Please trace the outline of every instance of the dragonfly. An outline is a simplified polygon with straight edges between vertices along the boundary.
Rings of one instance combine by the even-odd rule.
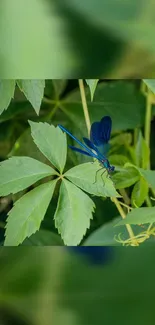
[[[111,165],[109,161],[106,156],[109,149],[109,143],[111,133],[112,123],[110,116],[105,116],[98,122],[94,122],[91,126],[90,135],[90,139],[83,137],[83,139],[84,143],[83,143],[70,133],[66,128],[59,124],[58,125],[59,128],[66,133],[80,145],[84,150],[81,149],[73,146],[69,146],[72,150],[96,159],[97,159],[102,167],[97,171],[99,171],[104,168],[104,172],[102,174],[106,171],[107,171],[108,175],[115,170],[115,167]]]

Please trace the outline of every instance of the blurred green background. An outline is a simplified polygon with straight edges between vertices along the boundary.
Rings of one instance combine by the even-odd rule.
[[[17,248],[1,248],[0,255],[0,323],[4,325],[45,325],[58,324],[79,325],[122,324],[130,325],[135,323],[145,325],[149,325],[154,324],[154,303],[155,295],[154,274],[155,270],[154,255],[154,248],[119,248],[113,249],[113,253],[109,262],[102,265],[95,265],[91,263],[85,258],[72,253],[65,248],[58,247],[52,248],[19,247]]]
[[[79,78],[83,77],[92,78],[100,77],[107,78],[136,78],[153,77],[155,74],[155,43],[154,39],[155,25],[155,5],[153,0],[128,0],[124,1],[118,0],[87,0],[83,2],[76,0],[72,1],[64,0],[20,0],[2,0],[0,4],[0,40],[1,44],[0,55],[0,74],[1,78],[12,78],[16,79],[31,78]]]

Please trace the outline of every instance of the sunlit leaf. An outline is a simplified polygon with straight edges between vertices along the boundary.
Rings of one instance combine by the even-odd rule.
[[[86,79],[86,81],[90,89],[91,99],[92,102],[93,100],[93,99],[96,87],[97,87],[97,82],[98,84],[99,79]]]
[[[66,135],[61,131],[59,127],[56,128],[52,125],[50,125],[46,123],[37,123],[30,121],[29,121],[31,128],[31,132],[33,139],[35,143],[39,149],[48,160],[61,172],[62,172],[65,165],[66,159],[67,150]]]
[[[12,193],[16,193],[28,187],[36,182],[41,179],[48,176],[57,174],[56,173],[56,172],[53,168],[38,161],[32,158],[28,157],[12,157],[5,161],[0,163],[0,196],[4,196],[9,194]]]
[[[119,195],[116,191],[112,181],[108,176],[106,170],[102,168],[99,164],[95,162],[96,163],[85,163],[74,167],[66,172],[65,175],[68,179],[85,191],[91,194],[99,196],[105,196],[112,197],[119,196]]]
[[[137,224],[154,223],[155,221],[155,207],[143,207],[141,208],[136,208],[132,210],[132,211],[127,214],[126,218],[117,223],[117,226],[127,224]]]
[[[138,138],[135,148],[136,160],[137,166],[145,169],[146,168],[148,167],[150,152],[145,140],[144,139],[142,135],[141,131],[139,131]]]
[[[8,216],[5,235],[6,236],[4,246],[16,246],[22,243],[26,237],[29,237],[37,231],[40,227],[41,222],[43,219],[51,199],[53,194],[56,183],[56,180],[41,185],[32,190],[19,199],[9,213]]]
[[[148,194],[148,189],[149,189],[147,181],[142,177],[140,177],[140,178],[136,183],[134,186],[133,190],[132,191],[131,197],[132,205],[135,207],[136,206],[140,207],[144,202]]]
[[[94,212],[95,206],[94,202],[82,191],[77,187],[75,185],[64,179],[63,180],[60,189],[60,191],[58,203],[54,218],[55,220],[55,225],[62,238],[66,246],[74,246],[79,245],[81,241],[87,230],[90,226],[90,221],[92,218],[92,213]]]
[[[143,79],[144,82],[147,86],[152,92],[154,95],[155,93],[155,79]]]
[[[139,173],[135,168],[129,167],[127,168],[123,168],[125,169],[121,171],[116,173],[113,177],[112,179],[113,179],[114,184],[117,189],[122,188],[130,187],[132,185],[139,180]]]
[[[147,182],[148,182],[149,186],[155,189],[155,170],[145,170],[141,168],[139,168],[139,170],[140,174],[144,177]]]

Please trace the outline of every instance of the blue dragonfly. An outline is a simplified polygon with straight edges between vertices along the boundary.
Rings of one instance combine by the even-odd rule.
[[[85,149],[85,151],[80,149],[73,146],[69,146],[72,150],[96,159],[98,160],[102,167],[102,168],[97,171],[97,172],[101,170],[103,168],[105,169],[103,173],[102,174],[106,171],[108,172],[108,175],[115,170],[115,167],[110,165],[109,161],[106,157],[107,153],[109,149],[109,141],[111,133],[112,121],[110,117],[109,116],[105,116],[98,122],[94,122],[91,126],[90,135],[90,139],[84,137],[83,140],[85,144],[84,144],[80,141],[74,136],[65,128],[61,125],[60,124],[58,125],[60,129],[66,133],[78,143],[81,147]]]

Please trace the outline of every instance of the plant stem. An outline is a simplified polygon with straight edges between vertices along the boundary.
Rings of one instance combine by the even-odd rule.
[[[126,218],[126,215],[123,209],[120,204],[118,199],[116,198],[112,198],[112,200],[115,204],[123,220],[124,219]],[[128,224],[126,224],[126,227],[128,231],[129,235],[133,242],[133,246],[138,246],[138,244],[135,238],[134,239],[134,234],[132,229],[130,225]]]
[[[81,97],[82,104],[84,115],[87,128],[88,132],[88,134],[89,134],[91,126],[89,114],[87,104],[85,93],[84,84],[82,79],[79,79],[79,85]]]
[[[148,90],[147,96],[146,99],[146,107],[145,124],[145,133],[144,131],[145,136],[145,140],[148,147],[150,148],[150,141],[151,125],[151,110],[152,104],[151,99],[151,95]],[[148,169],[150,169],[150,160],[149,158]]]
[[[124,201],[126,205],[130,205],[131,200],[130,199],[128,196],[128,195],[125,189],[119,189],[119,191],[124,200]]]

